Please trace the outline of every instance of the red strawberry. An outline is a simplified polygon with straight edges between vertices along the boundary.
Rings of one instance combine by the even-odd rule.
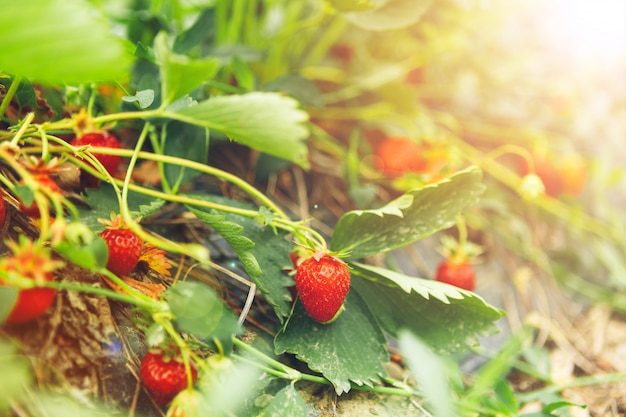
[[[60,189],[58,185],[54,180],[50,178],[48,174],[36,174],[32,176],[38,183],[40,187],[47,190],[52,193],[59,193]],[[24,214],[29,217],[39,219],[41,215],[39,208],[35,201],[32,201],[30,205],[26,206],[23,202],[20,202],[19,210]]]
[[[441,239],[442,246],[438,249],[445,259],[439,265],[436,271],[435,280],[450,284],[466,290],[473,291],[475,287],[475,271],[471,264],[475,261],[482,252],[482,247],[474,243],[468,241],[464,238],[459,241],[448,235],[443,235]]]
[[[0,192],[0,228],[2,228],[4,224],[6,216],[6,207],[5,203],[4,198]]]
[[[116,149],[120,148],[120,144],[117,138],[108,132],[104,131],[89,132],[69,142],[72,146],[79,147],[90,145],[96,147],[103,147]],[[121,157],[119,156],[100,154],[94,154],[94,155],[111,176],[116,173],[121,162]],[[85,187],[92,188],[97,188],[99,184],[99,180],[95,177],[85,172],[81,172],[81,179]]]
[[[446,259],[439,264],[436,273],[436,280],[442,282],[447,283],[466,290],[473,291],[475,287],[475,272],[473,267],[468,263],[464,261],[459,262],[452,259]]]
[[[184,364],[177,358],[172,358],[163,354],[162,352],[157,352],[149,351],[143,359],[141,364],[140,373],[142,381],[154,396],[155,401],[162,405],[166,405],[170,403],[177,394],[187,388],[188,384],[188,380]],[[191,365],[191,374],[193,383],[197,382],[198,373],[196,369]]]
[[[99,236],[107,243],[109,254],[107,265],[107,269],[119,276],[124,276],[131,272],[137,264],[141,256],[143,241],[133,231],[125,227],[118,216]]]
[[[24,278],[31,279],[37,284],[41,285],[54,280],[53,271],[63,265],[59,261],[52,261],[49,250],[24,238],[20,244],[12,242],[6,243],[14,253],[0,260],[0,270],[10,273],[12,272]],[[17,299],[5,322],[9,324],[22,323],[35,319],[45,313],[53,303],[56,293],[55,288],[36,287],[19,291]],[[0,279],[0,285],[6,285],[6,283]]]
[[[423,161],[419,145],[414,141],[405,137],[391,137],[383,140],[375,149],[374,153],[377,158],[375,162],[375,168],[389,176],[396,177],[409,172],[418,172],[422,167]]]
[[[309,316],[320,323],[329,323],[336,319],[341,311],[350,286],[350,275],[346,264],[334,257],[322,252],[318,252],[313,256],[301,262],[296,271],[295,279],[297,291],[305,309]]]

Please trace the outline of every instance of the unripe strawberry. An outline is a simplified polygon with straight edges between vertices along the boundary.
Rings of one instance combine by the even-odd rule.
[[[341,311],[350,286],[350,274],[345,263],[334,257],[324,253],[316,253],[315,255],[301,262],[297,268],[295,278],[296,288],[305,310],[312,319],[322,323],[329,323],[335,320]]]

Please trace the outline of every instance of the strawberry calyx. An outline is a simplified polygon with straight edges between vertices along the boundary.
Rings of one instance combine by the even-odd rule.
[[[482,246],[468,241],[462,242],[449,235],[443,235],[441,238],[441,245],[436,249],[440,254],[451,262],[457,264],[473,264],[478,262],[478,258],[483,252]]]
[[[51,273],[64,265],[62,261],[52,259],[50,250],[43,246],[35,244],[34,242],[24,237],[21,237],[19,243],[11,241],[5,242],[13,254],[0,260],[0,270],[13,272],[26,279],[33,283],[32,287],[43,286],[52,280]]]

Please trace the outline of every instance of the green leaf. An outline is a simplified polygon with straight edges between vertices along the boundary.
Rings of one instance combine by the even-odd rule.
[[[114,38],[105,19],[87,2],[76,0],[31,0],[26,4],[10,0],[0,0],[0,8],[3,22],[0,26],[0,67],[5,72],[22,75],[33,81],[56,84],[65,82],[71,84],[114,80],[124,76],[130,68],[131,56],[122,39]]]
[[[289,95],[305,105],[309,106],[322,107],[325,105],[320,89],[315,82],[300,75],[288,74],[277,78],[269,82],[263,86],[262,90],[265,91],[280,92]]]
[[[4,323],[7,318],[11,312],[17,300],[19,293],[18,288],[10,287],[2,285],[0,287],[0,323]]]
[[[32,84],[28,79],[22,79],[15,93],[15,98],[19,104],[19,107],[30,106],[34,109],[38,108],[37,96]],[[13,83],[14,79],[0,74],[0,84],[3,84],[7,90],[8,90],[12,83]]]
[[[431,280],[412,277],[382,268],[358,263],[350,263],[351,271],[355,278],[350,285],[363,299],[384,330],[396,338],[403,327],[409,330],[438,352],[451,352],[461,350],[469,344],[477,344],[476,335],[493,331],[494,327],[493,322],[502,316],[503,312],[489,305],[477,295],[450,285]]]
[[[138,103],[140,109],[145,109],[149,107],[153,104],[155,97],[155,93],[153,89],[147,89],[145,90],[137,91],[134,96],[123,96],[122,100],[129,103],[136,102]]]
[[[17,184],[13,190],[19,200],[27,207],[33,204],[35,195],[31,188],[25,185]]]
[[[97,233],[104,229],[104,225],[98,222],[98,219],[110,219],[111,212],[119,213],[119,203],[115,192],[113,188],[110,184],[101,182],[99,189],[88,189],[86,193],[82,197],[89,207],[78,206],[81,222]],[[145,218],[155,213],[162,207],[165,202],[143,194],[129,190],[128,199],[128,205],[133,218],[141,217]]]
[[[495,383],[494,391],[496,400],[502,413],[506,413],[506,415],[513,416],[518,416],[519,409],[515,395],[513,390],[508,381],[501,379],[497,379]]]
[[[202,395],[198,404],[196,413],[188,413],[188,415],[207,416],[237,416],[244,415],[239,412],[246,400],[255,389],[260,378],[260,371],[249,363],[242,361],[233,362],[228,356],[212,355],[206,362],[207,366],[206,371],[201,374],[196,386]]]
[[[584,409],[588,406],[584,405],[578,404],[563,400],[564,401],[559,401],[553,402],[544,406],[542,410],[543,412],[547,412],[549,413],[558,409],[568,407],[577,407],[583,409]]]
[[[404,330],[399,333],[399,344],[401,352],[412,373],[416,379],[417,384],[421,387],[425,397],[432,407],[433,411],[433,415],[440,417],[453,417],[457,415],[452,406],[454,399],[451,394],[451,390],[446,377],[447,374],[446,367],[441,358],[434,353],[428,346],[421,341],[413,334]]]
[[[352,12],[369,10],[375,7],[376,5],[375,1],[369,0],[329,0],[329,2],[333,7],[335,9],[340,12]]]
[[[183,32],[178,35],[175,40],[173,46],[173,51],[178,54],[184,54],[191,50],[192,48],[201,44],[203,40],[212,38],[214,33],[214,8],[207,8],[202,11],[193,25]]]
[[[379,209],[367,210],[354,210],[346,213],[340,218],[335,226],[331,240],[330,249],[334,251],[347,251],[352,259],[365,257],[393,250],[417,241],[455,224],[458,214],[468,206],[477,202],[479,195],[484,191],[484,185],[480,182],[482,174],[478,168],[469,168],[441,181],[406,193]]]
[[[160,32],[156,37],[154,42],[156,55],[161,66],[162,88],[161,86],[162,102],[168,104],[185,95],[193,91],[205,81],[215,76],[221,64],[219,60],[215,59],[211,59],[195,60],[183,55],[174,54],[169,48],[167,44],[167,36],[165,32]]]
[[[376,7],[360,11],[347,12],[343,14],[346,19],[355,25],[367,30],[382,31],[402,28],[414,24],[419,20],[430,5],[433,0],[378,0]],[[344,3],[348,0],[334,0]]]
[[[76,242],[72,242],[65,240],[59,243],[54,246],[55,251],[72,263],[88,270],[93,270],[106,267],[108,256],[108,247],[104,240],[99,237],[95,237],[91,241],[80,244]]]
[[[204,164],[208,163],[209,141],[209,134],[208,129],[175,121],[171,121],[166,124],[165,131],[165,141],[163,152],[165,155],[172,156]],[[198,176],[200,172],[180,165],[170,164],[165,164],[164,170],[166,179],[170,185],[173,185],[173,190],[178,190],[180,186],[185,184],[190,180]]]
[[[260,265],[250,250],[255,246],[255,242],[242,234],[244,227],[236,222],[228,220],[226,215],[219,213],[214,210],[194,207],[189,205],[188,207],[196,216],[214,229],[218,234],[224,238],[237,254],[246,272],[253,278],[257,278],[263,274]],[[192,196],[197,199],[203,199],[203,196]]]
[[[238,56],[234,56],[231,61],[232,70],[238,85],[247,91],[253,91],[255,88],[255,78],[254,73],[244,61]]]
[[[334,385],[337,394],[349,391],[351,387],[350,381],[360,385],[371,385],[385,373],[382,363],[388,361],[388,354],[384,346],[386,340],[368,307],[367,300],[363,300],[357,292],[350,291],[345,302],[345,311],[331,324],[321,324],[311,319],[304,310],[301,302],[297,302],[293,314],[275,338],[275,354],[287,352],[295,354],[298,359],[307,363],[310,369],[320,372]]]
[[[287,287],[294,285],[293,280],[283,270],[292,265],[288,254],[294,247],[285,237],[285,232],[275,232],[270,228],[262,225],[254,219],[232,214],[219,214],[215,211],[188,206],[190,210],[204,220],[218,220],[218,217],[212,218],[211,216],[220,216],[227,225],[218,225],[216,231],[222,235],[237,253],[246,271],[264,296],[267,302],[272,305],[277,316],[281,321],[290,314],[291,306],[291,297]],[[191,197],[238,208],[254,209],[254,207],[246,203],[212,195],[199,195]],[[219,227],[225,228],[224,235],[220,232]],[[236,239],[242,239],[240,245]],[[254,242],[262,243],[255,246]],[[213,227],[212,223],[206,223]]]
[[[16,344],[8,342],[7,338],[4,337],[0,339],[0,369],[2,369],[2,378],[0,378],[0,415],[11,415],[12,411],[11,404],[21,403],[25,396],[31,394],[27,390],[34,380],[31,371],[29,361],[25,355],[21,354],[17,351]],[[0,287],[0,294],[4,289],[6,288]]]
[[[303,141],[307,137],[308,132],[303,123],[307,118],[307,113],[297,108],[298,102],[290,98],[274,93],[254,92],[242,95],[222,96],[214,97],[187,108],[165,112],[165,116],[188,123],[216,130],[245,145],[261,151],[296,163],[304,167],[308,167],[307,148]]]
[[[270,404],[263,412],[262,417],[307,417],[307,406],[292,384],[289,384],[278,392]]]
[[[209,287],[203,283],[191,281],[183,281],[171,286],[165,293],[170,308],[175,317],[174,322],[179,330],[190,333],[201,339],[205,339],[210,336],[217,337],[223,340],[229,340],[237,331],[237,323],[233,314],[224,305],[220,297]]]

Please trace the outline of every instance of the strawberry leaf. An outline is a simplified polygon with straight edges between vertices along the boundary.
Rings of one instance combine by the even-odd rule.
[[[360,258],[390,251],[407,245],[455,224],[458,214],[466,207],[477,202],[479,196],[485,188],[480,181],[482,174],[478,168],[469,168],[437,183],[407,192],[381,208],[369,210],[354,210],[346,213],[340,218],[335,226],[331,240],[330,250],[340,252],[348,252],[351,259]]]
[[[290,303],[291,297],[286,287],[294,285],[293,280],[285,274],[284,269],[290,266],[291,262],[288,254],[293,246],[285,237],[285,233],[275,232],[270,228],[262,225],[254,219],[232,214],[218,214],[217,211],[188,206],[189,209],[208,224],[228,242],[237,254],[245,269],[266,299],[274,308],[275,312],[280,320],[289,315],[291,310]],[[240,208],[255,209],[249,204],[214,195],[195,195],[194,198]],[[253,242],[263,242],[257,246]]]
[[[300,360],[306,362],[311,369],[322,373],[334,386],[337,394],[349,391],[352,382],[358,385],[371,385],[386,373],[381,363],[388,361],[388,355],[384,347],[386,340],[375,319],[370,312],[366,303],[357,292],[351,291],[346,298],[345,306],[346,310],[331,324],[321,324],[311,319],[304,310],[301,302],[297,301],[293,314],[275,338],[275,350],[277,354],[287,352],[293,354]]]
[[[89,270],[93,270],[106,267],[108,256],[108,250],[107,245],[103,239],[99,237],[95,237],[91,242],[77,242],[66,240],[60,242],[54,246],[54,250],[70,262],[83,268]]]
[[[101,182],[99,189],[89,189],[82,196],[85,202],[90,207],[78,206],[78,210],[80,215],[80,221],[97,234],[106,227],[97,219],[109,219],[112,212],[119,213],[120,208],[117,197],[113,188],[110,184]],[[144,219],[155,213],[162,207],[165,202],[164,200],[157,200],[147,195],[129,190],[128,199],[128,205],[131,212],[131,217],[135,218],[140,217]]]
[[[464,349],[466,345],[477,343],[476,335],[495,331],[493,323],[505,313],[488,304],[476,294],[444,283],[409,276],[382,268],[358,263],[351,263],[351,271],[355,277],[364,278],[352,280],[352,287],[363,299],[383,329],[394,337],[398,337],[400,330],[407,329],[411,331],[434,349],[441,352],[451,352]]]
[[[157,57],[161,67],[161,91],[163,103],[169,104],[191,92],[198,87],[205,81],[213,77],[217,72],[221,64],[219,60],[213,59],[196,60],[184,55],[179,55],[172,52],[167,43],[167,36],[165,32],[161,32],[155,37],[154,46]]]
[[[307,417],[307,406],[292,384],[289,384],[278,392],[274,397],[270,404],[267,406],[261,415],[263,417]]]
[[[214,210],[209,210],[188,206],[191,212],[208,225],[227,241],[237,255],[247,273],[253,278],[257,278],[263,274],[258,262],[250,250],[255,246],[255,242],[242,234],[244,227],[238,223],[227,220],[227,215],[219,213]],[[202,198],[199,195],[194,198]]]
[[[12,340],[5,336],[0,339],[0,369],[2,369],[2,377],[0,380],[0,415],[12,415],[15,403],[19,401],[21,404],[25,399],[28,404],[33,401],[33,391],[31,388],[34,382],[34,374],[32,371],[32,365],[29,360],[22,352],[18,351],[18,345]]]
[[[244,95],[216,96],[189,107],[164,112],[163,116],[184,122],[216,130],[226,135],[231,139],[258,150],[296,163],[304,167],[308,167],[307,148],[303,141],[307,136],[308,132],[303,123],[307,118],[307,113],[297,108],[298,102],[291,98],[275,93],[252,92]]]
[[[18,288],[5,286],[3,284],[0,288],[0,324],[4,322],[7,318],[11,312],[17,300],[19,293]]]
[[[231,337],[237,333],[238,326],[235,316],[224,305],[220,297],[209,287],[203,283],[190,281],[183,281],[171,286],[166,292],[168,303],[175,317],[174,322],[179,330],[190,333],[201,339],[212,337],[219,338],[224,346],[229,346]]]
[[[196,162],[206,164],[208,160],[209,144],[209,133],[207,129],[175,121],[167,122],[164,130],[165,142],[163,152],[165,155],[177,157]],[[174,190],[178,190],[180,186],[185,184],[190,180],[200,174],[200,172],[177,164],[165,164],[164,169],[165,177]]]
[[[405,362],[408,366],[418,385],[423,391],[424,396],[434,411],[431,415],[442,416],[453,416],[458,414],[454,409],[454,397],[449,382],[450,372],[446,366],[442,358],[434,353],[429,347],[409,331],[401,330],[399,337],[399,347]],[[455,375],[457,378],[461,375]]]
[[[416,22],[420,19],[431,3],[431,0],[423,0],[419,1],[411,0],[387,0],[385,1],[378,1],[374,8],[360,9],[363,11],[351,11],[344,14],[345,18],[352,23],[357,26],[367,30],[378,31],[397,29],[408,26]],[[335,0],[336,3],[347,3],[346,0],[339,1]]]
[[[75,84],[102,81],[111,81],[123,76],[130,67],[131,59],[122,39],[114,38],[106,22],[88,2],[77,0],[29,0],[27,7],[21,2],[2,0],[0,4],[3,22],[0,26],[0,67],[4,72],[18,74],[41,83],[64,83]]]

